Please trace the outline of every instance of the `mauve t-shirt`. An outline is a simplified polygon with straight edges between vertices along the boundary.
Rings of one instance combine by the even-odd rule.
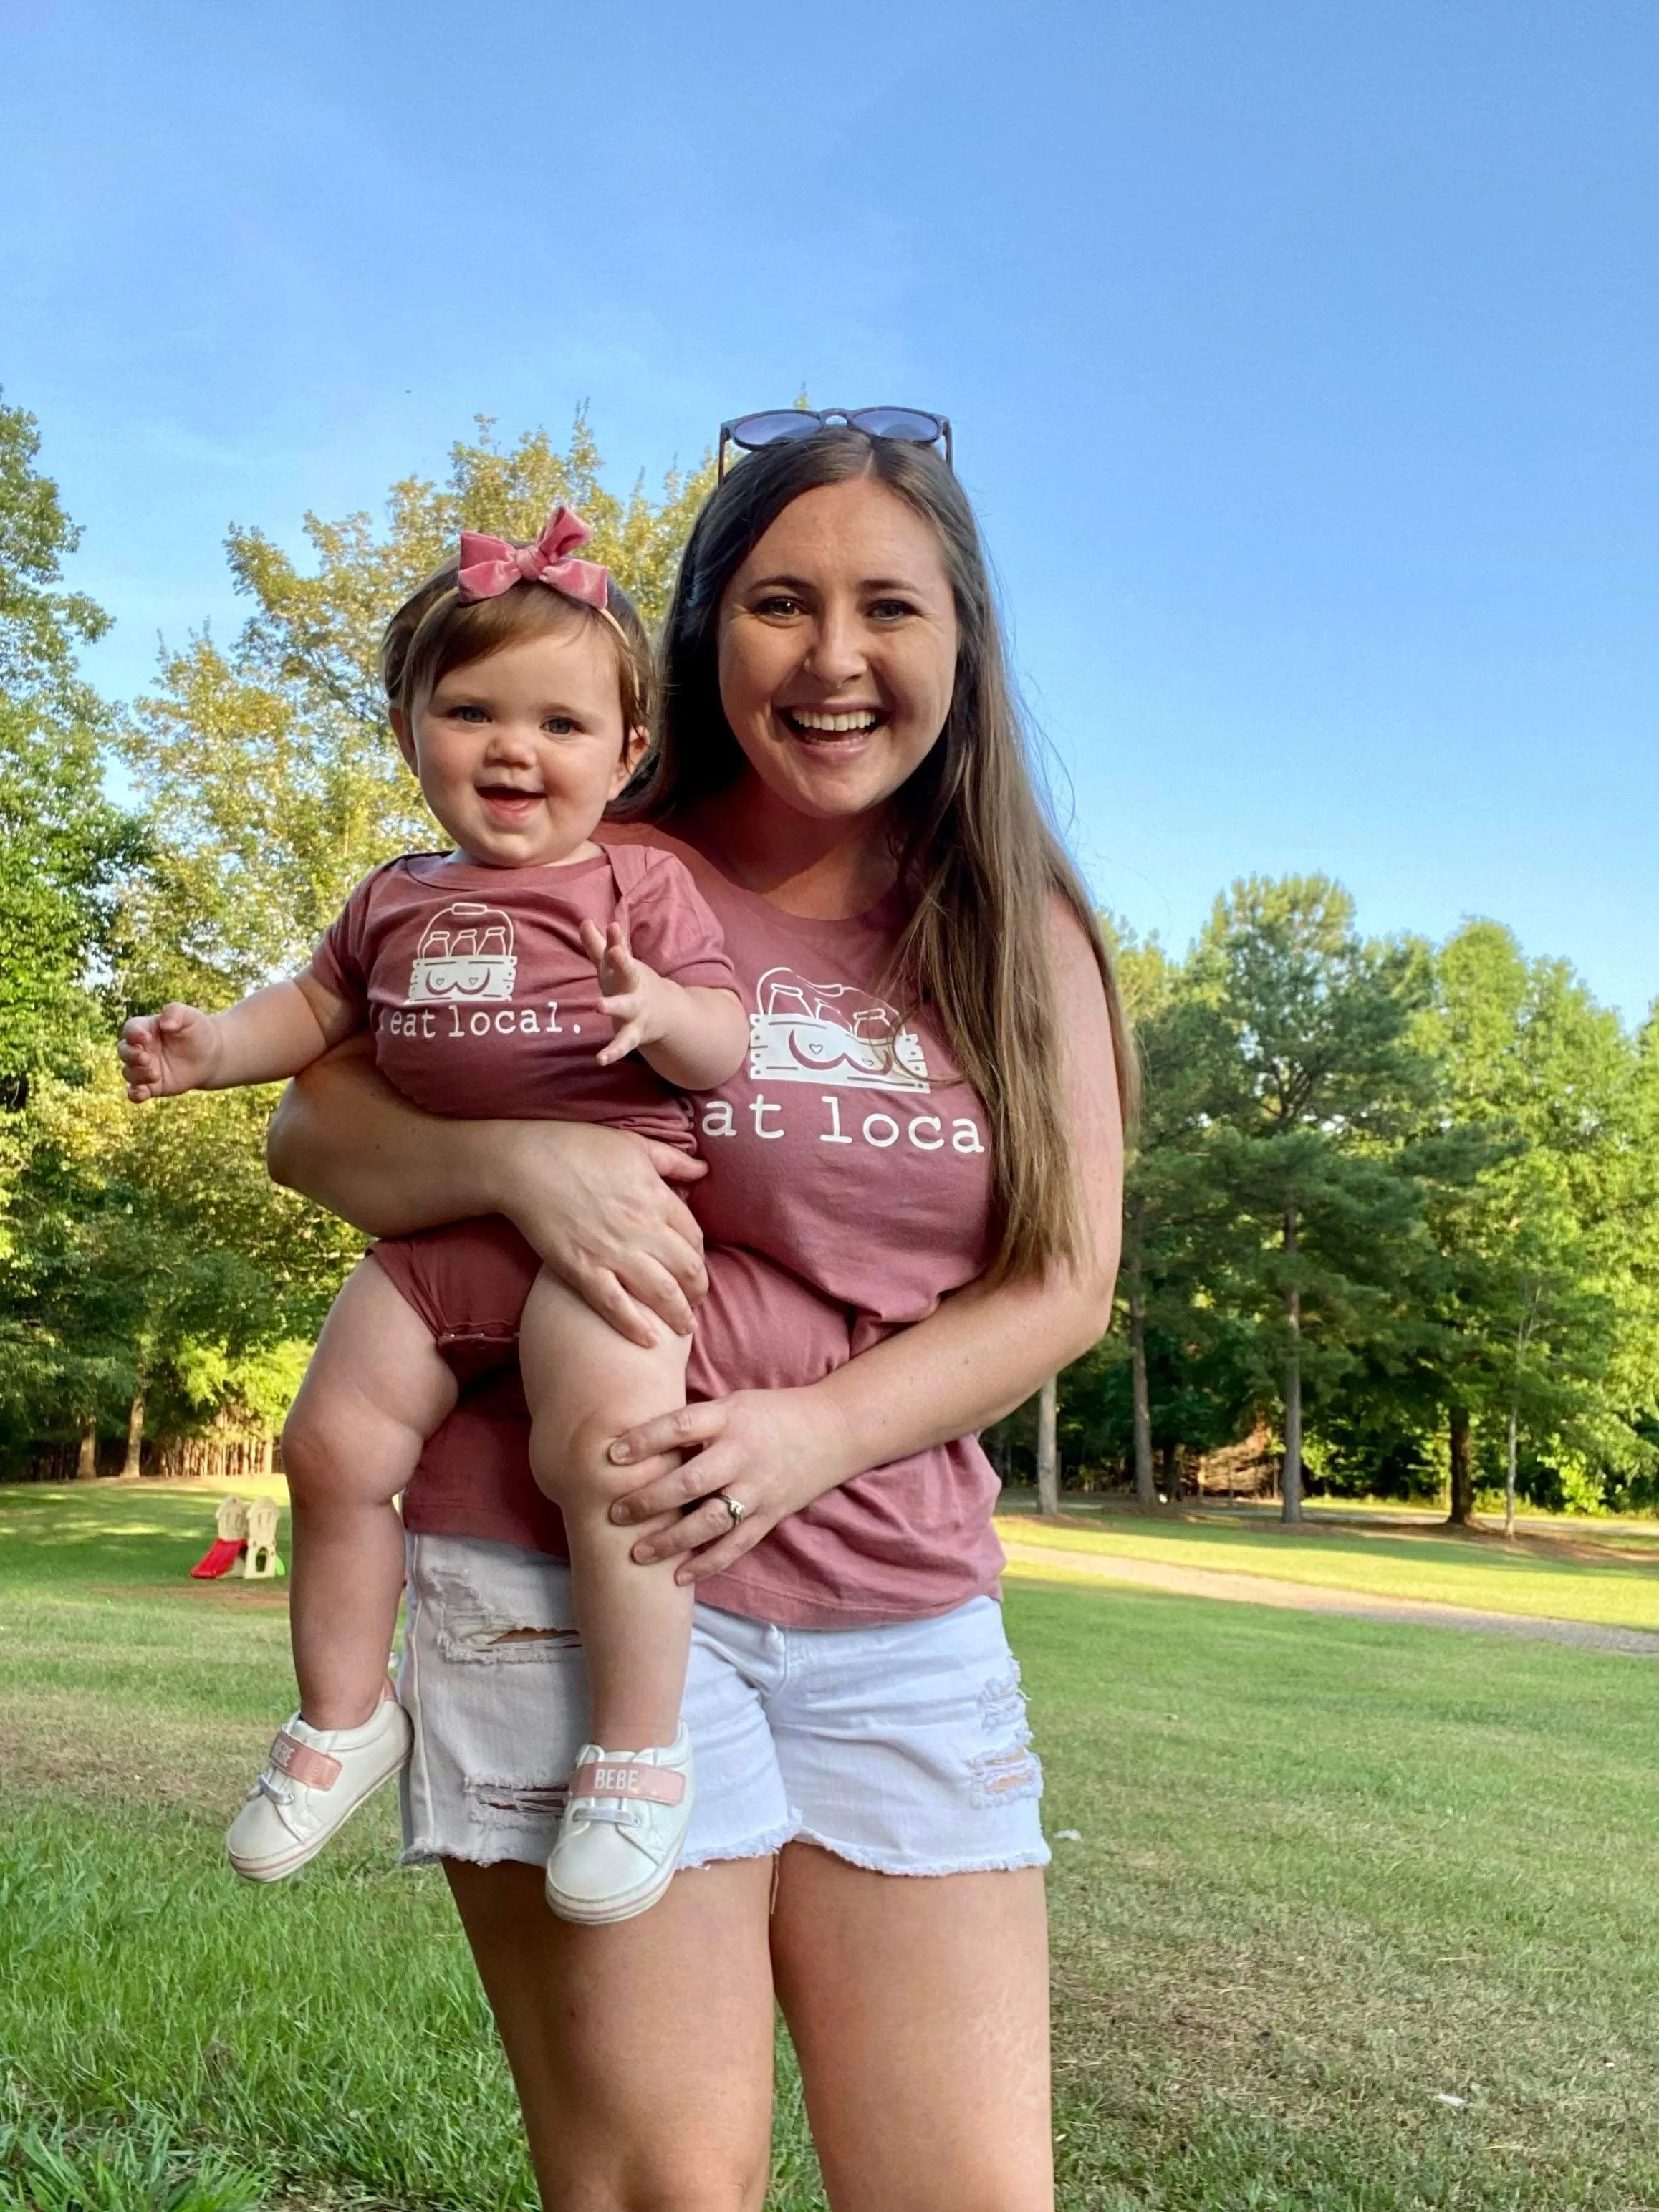
[[[894,1331],[929,1316],[944,1297],[977,1277],[987,1261],[991,1163],[983,1110],[923,1020],[908,1024],[878,986],[906,910],[896,893],[858,918],[830,921],[790,915],[727,880],[702,854],[662,833],[607,825],[610,841],[645,834],[680,857],[718,921],[750,1020],[750,1053],[737,1077],[694,1102],[697,1146],[710,1170],[690,1196],[708,1240],[709,1294],[698,1309],[687,1385],[691,1397],[811,1383]],[[975,1438],[969,1437],[859,1475],[784,1520],[726,1573],[698,1584],[705,1602],[782,1626],[826,1627],[877,1625],[939,1613],[996,1589],[1003,1557],[990,1520],[999,1484]],[[469,1393],[431,1445],[404,1499],[406,1525],[418,1532],[483,1535],[562,1553],[562,1530],[529,1475],[522,1395],[514,1375],[490,1378]]]
[[[405,1097],[430,1112],[450,1117],[574,1120],[610,1123],[689,1148],[690,1104],[635,1053],[606,1066],[595,1057],[612,1032],[600,1008],[597,973],[581,943],[581,922],[623,923],[633,951],[654,970],[688,987],[736,988],[717,922],[681,862],[665,851],[629,840],[568,866],[497,869],[437,854],[405,855],[379,868],[356,888],[313,954],[312,968],[325,988],[353,1006],[373,1038],[376,1066]]]

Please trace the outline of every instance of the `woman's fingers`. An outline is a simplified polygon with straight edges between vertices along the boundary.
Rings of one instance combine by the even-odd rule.
[[[708,1173],[708,1164],[699,1157],[655,1139],[641,1139],[645,1146],[651,1164],[659,1176],[671,1182],[690,1182],[701,1180]],[[694,1217],[683,1208],[684,1219],[695,1224]]]
[[[689,1334],[693,1326],[689,1307],[674,1285],[657,1291],[662,1305],[657,1308],[635,1297],[610,1268],[589,1267],[568,1278],[568,1285],[610,1326],[628,1340],[650,1351],[661,1342],[660,1328],[653,1311],[678,1334]],[[684,1312],[684,1327],[678,1326],[672,1316],[678,1311]]]
[[[612,1465],[629,1465],[672,1450],[698,1449],[720,1434],[726,1417],[723,1401],[710,1401],[680,1407],[623,1432],[614,1441],[608,1454]],[[686,1487],[676,1503],[697,1495],[711,1486],[705,1484]],[[616,1517],[629,1517],[617,1510]]]
[[[684,1336],[692,1333],[694,1320],[691,1295],[702,1296],[697,1279],[701,1273],[701,1261],[689,1255],[691,1291],[666,1261],[648,1252],[638,1252],[618,1262],[613,1271],[625,1292],[658,1317],[676,1334]]]
[[[755,1525],[747,1521],[698,1553],[676,1570],[675,1580],[683,1586],[694,1584],[711,1576],[726,1571],[761,1540],[771,1525],[769,1522]]]
[[[655,1538],[652,1556],[661,1559],[684,1553],[675,1571],[676,1582],[684,1587],[726,1571],[759,1541],[775,1524],[774,1516],[750,1512],[739,1522],[733,1525],[721,1498],[714,1497],[693,1513],[685,1515],[663,1536]]]

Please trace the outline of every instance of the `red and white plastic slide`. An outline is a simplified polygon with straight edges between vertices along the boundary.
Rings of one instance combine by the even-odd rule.
[[[216,1539],[202,1559],[190,1570],[191,1578],[201,1579],[218,1578],[227,1573],[246,1550],[246,1540]]]

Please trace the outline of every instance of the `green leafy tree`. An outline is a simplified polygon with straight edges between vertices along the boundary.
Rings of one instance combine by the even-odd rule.
[[[1327,878],[1241,881],[1218,902],[1194,954],[1194,981],[1227,1030],[1232,1051],[1211,1106],[1215,1128],[1208,1163],[1227,1188],[1235,1219],[1255,1229],[1256,1243],[1241,1301],[1255,1319],[1264,1383],[1276,1369],[1284,1434],[1283,1510],[1287,1522],[1302,1517],[1304,1407],[1310,1390],[1328,1390],[1354,1360],[1358,1346],[1386,1328],[1399,1310],[1402,1258],[1414,1241],[1421,1199],[1397,1162],[1401,1133],[1431,1089],[1431,1072],[1409,1032],[1429,987],[1420,948],[1361,939],[1349,895]]]
[[[1190,963],[1173,963],[1155,940],[1139,944],[1119,932],[1118,968],[1144,1065],[1145,1106],[1137,1147],[1127,1170],[1120,1294],[1124,1316],[1123,1332],[1089,1357],[1097,1376],[1097,1396],[1110,1403],[1114,1370],[1127,1366],[1130,1462],[1137,1499],[1150,1506],[1160,1497],[1154,1452],[1161,1447],[1168,1462],[1163,1487],[1174,1494],[1176,1455],[1182,1445],[1203,1449],[1230,1439],[1246,1409],[1245,1377],[1229,1291],[1238,1273],[1242,1249],[1228,1192],[1214,1173],[1213,1105],[1227,1083],[1233,1039],[1218,1006],[1194,988]],[[1083,1392],[1074,1382],[1069,1395],[1073,1408]]]
[[[138,829],[103,795],[102,754],[110,727],[106,712],[77,673],[77,652],[106,631],[109,619],[88,597],[62,588],[62,567],[81,535],[64,512],[56,484],[36,467],[40,442],[35,420],[21,409],[0,405],[0,1103],[21,1107],[31,1077],[43,1069],[71,1067],[100,1017],[93,981],[107,965],[118,874],[137,855]]]
[[[1482,1441],[1489,1473],[1501,1450],[1508,1525],[1512,1528],[1522,1446],[1582,1503],[1599,1497],[1606,1482],[1638,1477],[1652,1462],[1640,1425],[1654,1403],[1655,1145],[1640,1048],[1560,962],[1525,959],[1508,930],[1478,921],[1456,933],[1437,957],[1435,1000],[1419,1032],[1441,1068],[1453,1124],[1486,1151],[1480,1174],[1433,1185],[1427,1210],[1440,1264],[1424,1300],[1438,1334],[1432,1369],[1447,1421],[1452,1521],[1471,1518]]]

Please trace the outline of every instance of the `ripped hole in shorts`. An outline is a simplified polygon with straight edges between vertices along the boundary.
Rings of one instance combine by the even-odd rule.
[[[1009,1673],[987,1682],[978,1693],[981,1728],[987,1732],[1023,1728],[1025,1717],[1025,1704],[1018,1667],[1015,1665]]]
[[[526,1784],[499,1780],[484,1780],[465,1777],[463,1785],[470,1820],[478,1826],[541,1826],[556,1819],[563,1813],[568,1793],[567,1783]]]
[[[580,1635],[574,1628],[504,1623],[499,1616],[447,1609],[441,1622],[437,1639],[440,1654],[447,1661],[465,1663],[546,1660],[557,1652],[580,1646]]]
[[[1042,1789],[1041,1764],[1025,1740],[1015,1745],[998,1752],[984,1753],[970,1761],[971,1801],[975,1809],[983,1809],[1022,1798],[1040,1798]]]
[[[567,1620],[555,1622],[537,1617],[542,1607],[534,1602],[524,1607],[489,1606],[465,1577],[443,1574],[433,1577],[433,1611],[436,1620],[438,1653],[446,1661],[462,1663],[544,1662],[580,1646],[579,1631]]]

